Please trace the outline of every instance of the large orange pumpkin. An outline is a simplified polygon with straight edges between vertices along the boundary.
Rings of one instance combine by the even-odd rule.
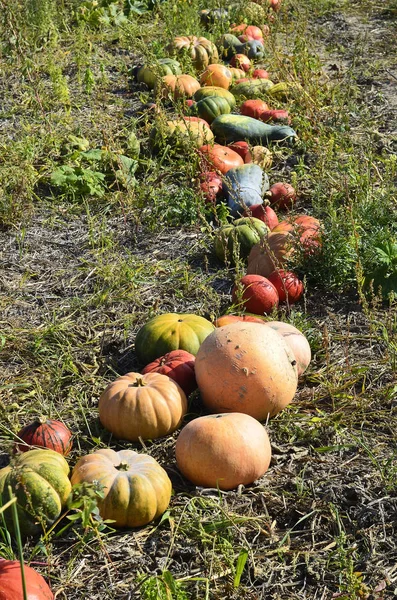
[[[242,157],[235,151],[228,147],[217,144],[209,144],[201,147],[199,150],[206,158],[212,166],[223,174],[226,174],[231,169],[244,164]]]
[[[198,486],[218,488],[224,490],[230,490],[241,484],[246,485],[251,483],[262,476],[268,469],[271,457],[271,448],[269,439],[265,429],[260,423],[248,415],[239,413],[225,413],[205,416],[195,419],[185,426],[179,435],[176,444],[176,458],[178,467],[185,477]]]
[[[247,274],[257,274],[266,277],[271,274],[274,270],[284,266],[293,253],[294,237],[289,233],[285,231],[277,232],[272,231],[267,238],[253,246],[248,258]]]
[[[297,362],[298,376],[305,372],[311,361],[311,349],[307,338],[296,328],[288,323],[276,321],[269,321],[264,324],[270,327],[279,333],[290,347],[294,355]]]
[[[203,342],[196,357],[195,367],[197,384],[204,404],[212,412],[241,412],[263,421],[275,415],[291,402],[296,392],[298,376],[295,357],[287,344],[276,331],[257,323],[239,322],[216,328]]]
[[[192,98],[197,90],[200,89],[200,83],[193,77],[186,74],[180,75],[168,75],[161,78],[160,83],[160,92],[163,97],[167,97],[167,95],[171,94],[175,100],[182,98]],[[155,90],[156,94],[159,88],[156,84]]]
[[[80,458],[73,471],[71,481],[73,485],[84,482],[91,483],[96,482],[102,486],[103,498],[98,499],[98,506],[101,517],[113,521],[112,526],[117,527],[138,527],[143,526],[162,515],[169,505],[172,488],[171,482],[165,470],[150,456],[138,453],[132,450],[122,450],[118,452],[110,449],[101,449],[91,454]]]
[[[227,90],[230,86],[232,81],[232,74],[230,70],[225,66],[220,64],[210,64],[202,74],[200,77],[200,84],[203,86],[215,86],[220,87]]]
[[[133,441],[158,438],[172,433],[179,425],[187,410],[187,402],[186,395],[178,384],[168,376],[153,372],[142,375],[138,373],[130,372],[109,384],[102,394],[99,401],[99,415],[102,425],[111,432],[117,438]]]

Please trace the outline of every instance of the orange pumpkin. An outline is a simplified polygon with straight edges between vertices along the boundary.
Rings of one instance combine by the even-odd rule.
[[[216,327],[220,327],[231,324],[237,322],[251,322],[263,324],[265,323],[264,319],[255,316],[247,315],[223,315],[217,319],[214,323]]]
[[[263,32],[259,27],[251,25],[250,25],[245,29],[244,34],[250,40],[258,40],[262,42],[263,42]]]
[[[199,150],[205,157],[212,166],[223,174],[227,173],[231,169],[244,164],[242,157],[230,148],[215,143],[214,145],[204,145]]]
[[[269,108],[266,102],[262,100],[258,99],[250,99],[252,100],[247,100],[242,103],[240,107],[240,112],[242,115],[251,117],[255,119],[260,119],[260,115]]]
[[[273,283],[266,278],[259,275],[254,275],[246,275],[240,279],[239,283],[234,286],[232,290],[232,299],[234,303],[242,302],[246,310],[251,313],[260,315],[269,314],[278,307],[279,301],[279,297],[278,292]]]
[[[156,84],[155,93],[159,90],[162,97],[166,97],[171,94],[175,100],[182,98],[192,98],[196,91],[200,88],[200,84],[196,79],[189,75],[184,74],[182,75],[168,75],[161,78],[160,89]]]
[[[252,157],[250,152],[250,148],[248,143],[244,141],[240,141],[236,142],[233,142],[235,143],[229,145],[229,149],[230,148],[239,154],[242,158],[245,164],[251,163],[252,161]]]
[[[304,287],[303,283],[294,272],[280,269],[275,271],[268,276],[268,280],[272,283],[277,290],[279,297],[280,303],[288,302],[289,306],[299,301],[304,292]]]
[[[285,265],[287,261],[292,255],[294,251],[294,237],[289,233],[284,231],[280,232],[276,232],[272,231],[267,238],[253,246],[248,258],[247,274],[258,274],[266,277],[275,270]]]
[[[225,326],[216,328],[203,342],[196,357],[195,368],[197,382],[204,405],[212,412],[243,412],[261,421],[278,413],[292,401],[297,388],[297,373],[296,360],[288,345],[276,331],[259,323],[238,322]]]
[[[264,324],[270,327],[283,337],[285,341],[291,349],[297,362],[298,376],[305,372],[309,365],[311,360],[311,349],[307,338],[296,328],[288,323],[276,321],[269,321]]]
[[[232,81],[232,73],[226,66],[218,64],[210,64],[202,74],[200,77],[200,82],[202,86],[215,86],[220,87],[224,89],[228,89]]]
[[[241,484],[246,485],[251,483],[262,476],[269,468],[271,457],[271,448],[269,438],[263,426],[250,416],[232,412],[224,414],[208,415],[195,419],[185,426],[178,437],[175,448],[177,465],[184,476],[197,486],[217,488],[224,490],[231,490]]]
[[[117,438],[133,441],[158,438],[172,433],[179,425],[187,410],[187,402],[186,395],[178,384],[168,376],[153,372],[142,375],[138,373],[130,372],[109,384],[102,394],[99,401],[99,417],[103,426],[111,432]]]

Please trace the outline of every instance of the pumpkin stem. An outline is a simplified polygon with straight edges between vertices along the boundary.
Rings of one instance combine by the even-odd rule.
[[[128,463],[124,462],[121,462],[119,465],[115,466],[116,469],[120,471],[126,471],[130,468],[129,467]]]
[[[137,378],[135,382],[129,385],[129,387],[142,387],[146,385],[142,378]]]
[[[37,422],[41,424],[39,425],[44,425],[47,421],[47,417],[45,416],[40,416],[37,418]]]

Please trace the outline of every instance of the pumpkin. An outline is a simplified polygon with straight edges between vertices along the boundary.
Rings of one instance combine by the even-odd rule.
[[[276,287],[267,279],[259,275],[246,275],[232,288],[232,299],[234,304],[243,303],[245,309],[251,313],[260,315],[269,314],[278,307],[279,301],[279,296]]]
[[[236,54],[245,54],[251,59],[258,59],[263,57],[264,51],[264,47],[261,41],[257,40],[250,40],[242,43],[237,37],[232,34],[226,34],[220,37],[216,43],[217,48],[220,52],[221,56],[224,60],[229,60]]]
[[[254,99],[259,97],[268,92],[275,84],[268,78],[262,79],[250,78],[245,81],[236,82],[231,91],[236,98]]]
[[[232,67],[229,66],[229,69],[232,75],[232,83],[233,83],[237,80],[245,77],[245,71],[241,69]]]
[[[272,110],[267,110],[262,112],[260,116],[260,120],[266,123],[271,122],[278,123],[291,124],[291,119],[288,111],[276,109]]]
[[[273,155],[271,151],[266,147],[257,145],[251,148],[251,162],[259,166],[264,170],[268,169],[272,166],[273,160]]]
[[[252,156],[251,158],[250,148],[248,143],[243,141],[239,141],[229,145],[229,149],[230,148],[236,152],[242,157],[244,164],[247,164],[252,162]]]
[[[202,99],[195,104],[192,110],[200,115],[206,122],[211,123],[217,117],[222,114],[228,114],[231,112],[231,108],[228,102],[225,98],[215,96],[213,97],[210,96]]]
[[[280,302],[282,303],[287,302],[291,305],[299,301],[303,295],[304,291],[304,287],[303,283],[293,271],[287,271],[280,269],[275,271],[268,276],[268,280],[274,285],[278,293]]]
[[[235,68],[243,71],[244,73],[247,72],[251,69],[252,65],[250,59],[244,54],[235,54],[230,61],[230,65]]]
[[[235,34],[243,34],[246,29],[248,25],[246,23],[242,23],[238,25],[234,24],[232,24],[230,29],[230,33]]]
[[[155,148],[162,147],[164,142],[172,145],[178,148],[180,147],[185,148],[186,145],[197,147],[197,148],[213,140],[213,134],[206,123],[202,119],[194,121],[191,118],[185,117],[182,119],[164,122],[155,123],[150,136],[151,143]]]
[[[28,450],[12,459],[11,464],[0,470],[0,491],[1,501],[3,505],[10,500],[9,489],[10,485],[13,494],[17,499],[17,508],[21,533],[24,537],[36,534],[52,525],[59,517],[70,493],[71,487],[68,477],[69,467],[64,457],[59,453],[49,449]],[[11,507],[3,513],[9,530],[13,532],[14,528]]]
[[[225,98],[230,106],[231,110],[235,107],[236,101],[233,95],[227,90],[223,88],[216,86],[205,86],[198,89],[194,96],[194,100],[197,102],[205,98],[209,97],[213,97],[215,96]]]
[[[305,254],[311,254],[318,251],[322,247],[321,234],[321,223],[316,219],[308,215],[299,215],[281,222],[274,228],[274,232],[288,231],[295,236],[295,241],[298,248],[300,246]]]
[[[288,183],[282,182],[278,182],[270,187],[267,193],[270,203],[281,209],[286,209],[291,208],[296,199],[296,191],[293,186]]]
[[[200,345],[205,338],[210,334],[214,327],[209,321],[202,317],[194,314],[186,313],[166,313],[154,317],[147,322],[137,333],[135,341],[135,350],[139,359],[143,364],[147,364],[159,357],[171,351],[180,349],[196,355]]]
[[[195,369],[197,382],[204,405],[212,412],[239,412],[247,414],[259,420],[264,420],[277,414],[291,402],[296,392],[298,376],[295,357],[287,344],[275,330],[262,324],[246,322],[237,322],[232,324],[216,328],[203,343],[196,357]]]
[[[200,77],[200,84],[205,87],[206,85],[220,87],[227,90],[229,88],[232,81],[232,74],[226,66],[218,64],[210,64],[202,74]]]
[[[263,36],[264,32],[258,27],[253,25],[248,25],[243,33],[246,36],[250,39],[254,40],[258,40],[263,42]]]
[[[262,221],[267,225],[270,230],[277,226],[278,222],[278,218],[276,213],[270,206],[266,206],[263,204],[259,204],[250,207],[245,211],[243,216],[251,216],[256,218]]]
[[[201,183],[200,184],[200,189],[204,196],[206,202],[214,204],[217,198],[222,196],[222,185],[223,183],[221,177],[214,171],[203,173],[200,176]]]
[[[264,324],[271,328],[281,335],[292,351],[297,362],[298,377],[305,372],[309,365],[311,360],[311,349],[307,338],[296,328],[288,323],[277,321],[269,321]]]
[[[246,209],[252,205],[263,203],[263,196],[269,185],[268,177],[257,164],[250,163],[241,165],[229,170],[224,178],[223,187],[224,194],[233,217],[243,213]]]
[[[179,425],[187,409],[187,399],[182,389],[173,379],[162,374],[152,372],[142,375],[138,373],[130,372],[110,383],[101,395],[99,401],[99,417],[103,426],[117,438],[132,441],[151,439],[156,439],[172,433]]]
[[[267,277],[276,269],[284,266],[291,257],[294,251],[294,238],[290,233],[286,232],[272,232],[262,242],[253,246],[248,257],[247,274],[258,274]]]
[[[237,257],[246,258],[250,252],[251,248],[263,237],[267,237],[269,231],[265,224],[257,219],[251,218],[240,218],[229,224],[223,226],[215,231],[215,254],[219,260],[225,262],[229,261],[235,264]]]
[[[218,59],[218,52],[214,43],[204,37],[188,36],[177,36],[173,41],[171,45],[170,50],[177,53],[186,52],[192,60],[193,66],[199,71],[204,69],[212,62],[216,62]]]
[[[235,322],[251,322],[263,324],[265,323],[264,319],[259,317],[245,314],[243,315],[224,315],[218,318],[214,323],[216,327],[220,327],[231,324]]]
[[[186,425],[177,438],[175,450],[177,466],[184,476],[197,486],[216,488],[223,490],[231,490],[241,484],[247,485],[259,478],[268,470],[271,458],[271,448],[269,438],[263,426],[250,416],[234,412],[224,414],[208,415],[195,419]]]
[[[136,74],[136,78],[138,82],[147,84],[146,85],[151,89],[155,88],[156,80],[167,75],[181,75],[181,70],[179,62],[170,58],[158,59],[157,63],[152,66],[145,65],[137,69]]]
[[[270,77],[269,73],[266,70],[262,69],[255,69],[252,74],[252,77],[255,79],[269,79]]]
[[[42,417],[24,427],[18,432],[17,437],[24,443],[17,443],[15,447],[19,452],[24,452],[33,448],[31,446],[51,449],[65,456],[68,455],[72,447],[72,433],[62,422],[48,419]]]
[[[175,101],[180,98],[192,98],[195,93],[200,87],[199,82],[193,77],[189,75],[184,74],[180,75],[168,75],[161,78],[159,85],[155,84],[155,93],[160,93],[162,97],[166,97],[171,94]]]
[[[167,376],[174,380],[182,389],[187,396],[197,388],[194,369],[195,356],[183,350],[174,350],[150,363],[142,370],[142,374],[144,374],[156,372]]]
[[[205,157],[212,166],[223,174],[226,174],[229,170],[245,163],[239,154],[229,148],[218,144],[213,145],[204,145],[199,150],[201,154]]]
[[[85,482],[91,484],[97,481],[103,488],[103,498],[98,499],[98,509],[103,520],[113,520],[112,526],[118,528],[129,527],[141,527],[162,515],[169,505],[172,488],[171,482],[165,470],[150,456],[138,453],[132,450],[122,450],[118,452],[110,449],[101,449],[91,454],[80,458],[73,470],[71,481],[73,485]]]
[[[21,565],[19,561],[7,560],[0,558],[0,600],[24,600],[22,581]],[[44,578],[34,569],[24,564],[23,569],[26,585],[27,600],[53,600],[54,596]]]
[[[242,103],[240,107],[240,113],[245,116],[248,116],[255,119],[260,119],[260,115],[265,111],[269,109],[267,103],[260,99],[250,99],[252,100],[247,100]]]
[[[293,142],[296,138],[296,132],[288,126],[276,125],[268,125],[258,120],[242,115],[231,114],[227,115],[221,115],[213,121],[211,128],[216,138],[219,143],[229,144],[238,141],[246,141],[253,145],[266,145],[270,142],[283,142],[288,144]]]

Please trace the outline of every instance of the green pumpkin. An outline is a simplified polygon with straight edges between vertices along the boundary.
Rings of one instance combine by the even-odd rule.
[[[237,98],[242,99],[253,99],[261,97],[264,93],[269,91],[274,85],[274,83],[268,79],[252,79],[247,82],[243,82],[238,84],[231,89],[231,93]]]
[[[253,146],[260,145],[266,145],[270,142],[276,141],[279,142],[290,143],[297,139],[297,134],[291,127],[282,125],[268,125],[256,119],[247,116],[232,114],[227,115],[221,115],[214,120],[211,126],[213,132],[218,143],[226,145],[238,141],[246,141]]]
[[[221,97],[227,100],[231,110],[236,106],[236,100],[233,94],[227,90],[223,88],[215,86],[206,86],[201,88],[196,91],[193,98],[197,102],[205,98],[210,97]]]
[[[147,364],[171,351],[180,349],[196,355],[201,344],[208,335],[213,331],[214,327],[209,321],[202,317],[194,314],[186,313],[166,313],[157,316],[148,321],[138,332],[135,341],[135,350],[139,359],[143,364]]]
[[[214,96],[210,96],[205,98],[204,98],[196,103],[193,108],[194,109],[194,113],[198,115],[209,123],[212,123],[215,118],[222,114],[229,114],[231,110],[230,106],[226,98]]]
[[[217,230],[215,237],[215,253],[218,259],[223,262],[230,261],[233,265],[236,261],[237,257],[245,259],[247,258],[253,246],[260,241],[261,238],[269,236],[269,228],[261,220],[251,217],[244,217],[236,220],[232,223],[224,226]]]
[[[136,73],[136,78],[138,82],[146,84],[150,89],[154,89],[157,80],[166,75],[179,75],[182,73],[179,62],[170,58],[166,58],[162,59],[159,59],[156,64],[149,66],[145,65],[138,69]]]
[[[43,450],[39,449],[28,451],[17,456],[12,461],[10,465],[0,470],[0,504],[3,505],[10,500],[9,485],[13,494],[17,499],[17,507],[20,529],[23,537],[37,534],[43,529],[49,528],[59,517],[71,491],[71,485],[68,477],[69,467],[64,457],[57,452],[47,449]],[[3,514],[8,528],[13,534],[14,528],[12,516],[12,509],[8,508]]]

